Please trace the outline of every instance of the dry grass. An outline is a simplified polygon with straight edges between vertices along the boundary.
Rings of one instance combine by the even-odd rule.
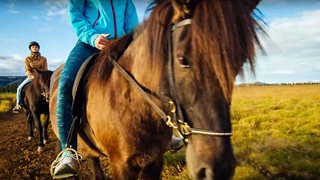
[[[297,86],[262,86],[236,87],[234,91],[232,107],[232,118],[234,135],[232,139],[235,153],[239,163],[237,167],[234,179],[316,179],[320,178],[320,99],[320,85],[301,85]],[[165,157],[165,166],[162,175],[164,179],[182,179],[189,180],[188,173],[185,167],[184,150],[174,155],[168,153]],[[9,111],[15,99],[15,94],[0,94],[0,112],[4,112]]]
[[[234,134],[233,141],[235,152],[240,164],[236,174],[235,179],[255,179],[262,175],[269,178],[282,178],[315,179],[320,177],[320,173],[318,170],[320,167],[320,141],[320,121],[319,117],[320,113],[320,85],[301,85],[299,86],[270,86],[248,87],[237,87],[234,92],[232,108],[232,114]],[[252,170],[252,173],[245,173]]]
[[[16,97],[15,93],[0,93],[0,113],[5,113],[9,111],[10,109],[11,111],[11,109],[14,104]]]
[[[239,163],[236,169],[234,179],[253,179],[316,179],[320,178],[320,103],[320,85],[300,85],[298,86],[260,86],[236,87],[234,91],[232,107],[232,118],[234,134],[233,139],[234,150]],[[166,179],[190,179],[186,176],[187,172],[184,168],[178,177],[176,174],[164,172]],[[165,168],[171,170],[169,168],[175,164],[173,163]],[[170,160],[174,155],[167,156]],[[182,152],[179,156],[184,156]]]

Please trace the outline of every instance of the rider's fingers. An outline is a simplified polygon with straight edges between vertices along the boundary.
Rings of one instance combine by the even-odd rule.
[[[102,37],[106,38],[110,36],[110,34],[101,34]]]

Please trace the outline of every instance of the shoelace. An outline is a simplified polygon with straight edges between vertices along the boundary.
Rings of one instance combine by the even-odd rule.
[[[69,151],[74,152],[72,153],[68,153],[70,154],[66,155],[76,160],[79,166],[79,172],[81,168],[80,164],[80,160],[82,160],[82,156],[75,150],[71,148],[66,148],[66,149],[62,151],[58,154],[56,158],[51,165],[50,170],[51,176],[53,176],[54,170],[57,166],[62,158],[63,153]]]

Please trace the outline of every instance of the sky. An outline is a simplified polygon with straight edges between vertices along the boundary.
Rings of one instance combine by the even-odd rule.
[[[237,82],[241,83],[258,81],[268,83],[307,82],[320,82],[320,0],[262,0],[258,7],[259,10],[262,14],[262,18],[266,23],[265,29],[269,36],[260,36],[262,43],[267,54],[257,53],[256,74],[255,76],[247,70],[244,79],[238,77]],[[77,39],[70,23],[67,10],[68,0],[0,0],[0,76],[17,75],[24,75],[24,59],[29,53],[28,45],[30,41],[36,41],[40,43],[40,53],[48,59],[49,70],[53,70],[57,67],[65,62]],[[145,10],[151,0],[133,0],[138,13],[140,23],[147,17]]]

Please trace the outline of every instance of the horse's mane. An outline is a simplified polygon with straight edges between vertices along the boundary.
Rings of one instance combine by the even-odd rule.
[[[191,32],[191,48],[195,51],[193,59],[199,61],[193,63],[206,64],[210,70],[211,73],[215,75],[227,99],[228,99],[234,83],[234,78],[238,73],[242,74],[242,67],[243,63],[248,62],[254,73],[255,55],[255,43],[261,47],[257,37],[256,31],[258,23],[252,16],[252,11],[259,0],[254,1],[250,0],[228,0],[222,1],[202,0],[198,1],[192,18]],[[170,25],[173,17],[173,8],[170,0],[155,0],[150,7],[152,11],[149,18],[140,27],[145,34],[146,40],[145,51],[152,62],[153,68],[161,69],[168,58],[168,42],[171,29]],[[111,43],[110,48],[100,54],[98,63],[99,71],[98,76],[107,78],[113,66],[104,60],[111,57],[116,59],[120,57],[131,42],[133,38],[132,33],[122,38]]]
[[[227,99],[234,83],[234,77],[238,74],[242,75],[242,66],[244,62],[248,62],[253,73],[254,72],[255,56],[255,42],[261,48],[260,44],[257,37],[256,29],[260,27],[256,21],[252,16],[253,7],[260,1],[245,0],[228,0],[222,1],[202,0],[197,2],[197,6],[192,18],[191,32],[191,48],[196,51],[196,56],[192,60],[204,60],[196,63],[205,63],[211,70],[218,80],[221,87]],[[158,0],[153,3],[153,10],[148,21],[146,21],[144,25],[148,34],[149,39],[146,41],[149,43],[147,47],[150,54],[151,59],[159,63],[158,67],[162,67],[161,65],[168,56],[168,42],[170,30],[170,26],[168,26],[171,22],[173,14],[173,10],[170,0]]]
[[[33,81],[34,83],[38,83],[42,81],[42,83],[48,86],[49,88],[50,86],[51,75],[53,74],[53,71],[48,70],[44,70],[44,71],[34,69],[33,71],[35,71],[37,75],[36,75],[34,80]],[[39,82],[36,82],[37,81]]]
[[[108,79],[109,76],[112,70],[113,66],[110,60],[112,59],[117,60],[121,57],[124,52],[133,40],[133,33],[130,33],[126,35],[119,39],[114,40],[109,43],[105,50],[101,51],[96,59],[95,64],[97,68],[97,73],[93,73],[97,75],[96,78],[104,80]]]
[[[43,82],[47,85],[48,85],[49,88],[50,84],[51,76],[53,73],[53,71],[47,70],[46,71],[42,71],[41,75],[42,77]]]

